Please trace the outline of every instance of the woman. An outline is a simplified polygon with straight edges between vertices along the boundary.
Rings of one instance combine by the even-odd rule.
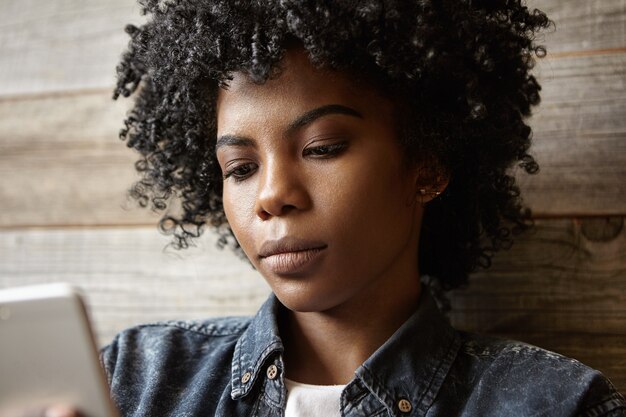
[[[529,10],[518,1],[331,1],[191,1],[173,2],[144,1],[145,10],[151,17],[144,26],[126,28],[132,39],[119,67],[116,96],[138,94],[121,136],[143,156],[136,166],[144,176],[131,192],[143,205],[166,212],[160,225],[184,248],[209,224],[220,233],[220,243],[242,251],[274,291],[255,317],[145,325],[122,332],[101,354],[114,397],[123,416],[384,416],[626,416],[625,400],[600,373],[572,360],[527,344],[464,333],[451,328],[437,308],[425,280],[446,290],[466,284],[469,271],[488,266],[490,257],[530,225],[528,210],[524,209],[510,168],[514,163],[534,174],[538,166],[528,153],[531,131],[524,121],[538,101],[540,87],[532,75],[533,55],[544,55],[533,34],[551,23],[542,12]],[[176,199],[182,203],[174,215],[169,207]]]

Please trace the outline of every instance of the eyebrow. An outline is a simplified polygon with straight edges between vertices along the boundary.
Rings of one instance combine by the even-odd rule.
[[[330,104],[313,109],[296,118],[294,121],[292,121],[287,129],[287,133],[290,133],[301,128],[319,118],[329,114],[342,114],[359,118],[363,118],[361,113],[349,107],[336,104]]]
[[[216,150],[224,146],[235,146],[239,147],[254,146],[254,141],[248,138],[236,135],[225,134],[225,135],[220,136],[217,140],[215,148]]]
[[[346,106],[337,104],[329,104],[313,109],[299,116],[290,123],[286,131],[287,135],[311,123],[321,117],[331,114],[341,114],[355,117],[363,119],[363,115],[356,110]],[[241,147],[254,146],[255,142],[251,139],[246,137],[237,135],[226,134],[221,136],[217,139],[215,148],[216,150],[223,146],[237,146]]]

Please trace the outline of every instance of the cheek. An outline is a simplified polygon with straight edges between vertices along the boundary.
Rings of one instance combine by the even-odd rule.
[[[345,175],[338,178],[333,184],[334,191],[329,196],[330,201],[335,207],[339,207],[341,211],[353,214],[349,217],[359,217],[359,221],[365,221],[369,223],[377,222],[381,217],[394,213],[400,214],[411,211],[406,203],[410,200],[413,191],[409,180],[399,172],[398,167],[391,164],[373,166],[369,164],[362,164],[351,171],[352,175]]]
[[[413,221],[415,217],[411,199],[414,189],[409,178],[401,172],[397,165],[390,163],[383,165],[360,164],[352,174],[340,177],[332,183],[335,191],[328,194],[327,215],[333,218],[330,226],[349,252],[346,256],[353,255],[360,259],[366,253],[382,253],[404,244],[412,232]]]
[[[255,201],[255,196],[251,186],[225,184],[223,194],[223,201],[224,211],[229,224],[239,243],[247,254],[248,248],[253,240],[252,234],[253,230]]]

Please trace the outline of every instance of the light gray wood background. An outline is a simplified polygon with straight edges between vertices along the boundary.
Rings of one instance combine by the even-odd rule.
[[[66,280],[84,287],[101,345],[107,342],[118,330],[137,323],[172,318],[188,318],[253,313],[270,291],[256,272],[229,252],[215,249],[214,237],[207,233],[196,247],[182,253],[165,249],[169,239],[156,231],[157,217],[126,200],[125,191],[135,178],[132,165],[135,156],[116,138],[128,103],[111,101],[115,64],[126,43],[124,24],[142,22],[138,6],[131,0],[5,0],[0,3],[0,287]],[[452,322],[459,328],[519,339],[571,356],[603,371],[621,391],[626,391],[626,110],[626,0],[533,0],[529,5],[543,9],[556,21],[557,30],[542,37],[549,50],[549,57],[539,62],[536,69],[543,86],[543,102],[531,121],[535,129],[533,153],[543,169],[538,176],[518,175],[527,203],[532,207],[538,226],[508,252],[495,257],[492,269],[474,274],[470,289],[452,292]]]

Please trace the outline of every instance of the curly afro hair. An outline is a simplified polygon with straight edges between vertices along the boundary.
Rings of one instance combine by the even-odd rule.
[[[536,33],[552,24],[543,12],[528,9],[521,0],[331,0],[306,1],[286,0],[139,0],[148,21],[140,27],[129,25],[125,29],[132,39],[117,68],[117,84],[113,97],[137,95],[119,136],[142,155],[135,167],[143,176],[129,192],[143,206],[162,213],[161,230],[172,235],[175,248],[186,248],[210,225],[219,235],[218,245],[239,248],[225,217],[222,202],[222,177],[215,155],[216,119],[215,102],[219,88],[227,86],[233,72],[244,71],[258,84],[278,75],[280,59],[294,41],[305,48],[313,65],[347,72],[357,79],[364,79],[402,104],[401,143],[416,162],[426,154],[451,176],[446,191],[425,206],[419,256],[420,272],[437,278],[444,291],[467,284],[468,274],[480,267],[488,267],[495,252],[510,247],[514,236],[532,226],[529,209],[524,208],[512,170],[516,164],[530,174],[538,172],[538,164],[528,152],[531,141],[531,129],[524,121],[539,102],[540,85],[530,73],[536,58],[545,55],[545,49],[535,43]]]

